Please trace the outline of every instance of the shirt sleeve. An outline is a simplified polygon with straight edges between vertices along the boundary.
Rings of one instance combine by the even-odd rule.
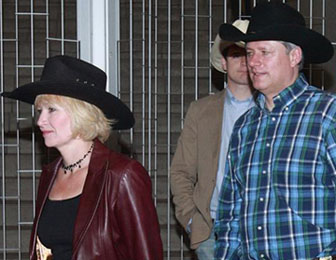
[[[226,259],[224,260],[233,259],[239,259],[240,243],[241,245],[239,225],[240,213],[242,200],[239,193],[236,180],[234,177],[234,173],[232,165],[231,157],[230,152],[227,157],[224,176],[219,197],[219,201],[215,223],[215,232],[216,236],[215,251],[215,259]]]

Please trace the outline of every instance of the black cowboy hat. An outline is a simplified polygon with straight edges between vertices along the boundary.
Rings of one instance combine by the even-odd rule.
[[[91,64],[76,58],[62,55],[51,57],[46,60],[40,81],[38,81],[23,85],[10,92],[5,92],[1,93],[2,96],[32,104],[34,104],[36,96],[43,94],[51,94],[71,97],[88,102],[100,108],[108,119],[115,119],[117,122],[113,125],[113,129],[121,130],[133,127],[135,121],[132,113],[126,105],[119,99],[113,95],[105,91],[106,85],[106,76],[105,72]]]
[[[245,34],[238,30],[230,24],[221,24],[219,32],[221,38],[226,40],[250,42],[255,41],[272,40],[290,42],[295,44],[301,47],[304,54],[304,58],[307,63],[321,63],[326,62],[331,59],[334,53],[333,47],[329,40],[321,34],[306,27],[304,18],[298,11],[286,4],[278,2],[264,2],[259,4],[252,10],[250,22],[246,34]]]

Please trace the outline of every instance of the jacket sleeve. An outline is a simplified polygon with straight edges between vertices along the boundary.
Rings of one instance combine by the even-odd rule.
[[[126,167],[120,181],[116,206],[117,224],[121,235],[122,233],[122,240],[119,246],[124,247],[121,251],[126,252],[127,256],[123,259],[136,260],[159,260],[163,259],[163,252],[158,219],[155,207],[154,206],[151,193],[151,181],[147,172],[137,161],[131,161]]]
[[[197,180],[197,129],[196,118],[197,112],[193,103],[191,103],[186,116],[183,130],[179,138],[175,154],[173,158],[170,171],[171,177],[171,190],[173,197],[173,202],[175,205],[175,213],[177,219],[186,230],[187,226],[195,211],[195,206],[193,199],[194,188]]]

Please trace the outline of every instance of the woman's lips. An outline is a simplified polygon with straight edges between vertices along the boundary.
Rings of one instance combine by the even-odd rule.
[[[43,136],[47,135],[53,132],[51,131],[43,130],[45,131],[41,131]]]

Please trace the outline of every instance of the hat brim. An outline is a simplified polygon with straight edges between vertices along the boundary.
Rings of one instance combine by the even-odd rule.
[[[74,98],[85,101],[96,106],[101,109],[107,118],[116,120],[116,123],[112,127],[116,130],[120,130],[132,128],[135,122],[133,114],[125,104],[119,99],[113,95],[96,87],[81,83],[65,83],[61,81],[57,82],[53,81],[38,81],[24,85],[10,92],[5,92],[1,93],[2,96],[13,99],[22,101],[30,104],[34,104],[36,97],[42,94],[49,94],[65,96]]]
[[[269,40],[284,41],[293,43],[301,47],[304,54],[304,58],[305,62],[310,63],[323,63],[329,61],[332,57],[334,53],[333,47],[329,40],[319,33],[309,29],[301,26],[291,25],[275,25],[264,28],[260,31],[254,32],[249,31],[245,34],[240,31],[232,26],[226,25],[228,24],[223,24],[220,28],[220,36],[224,39],[230,41],[242,41],[246,42]]]
[[[245,43],[241,42],[237,42],[231,41],[222,40],[220,36],[218,34],[215,39],[214,43],[211,49],[210,58],[211,63],[214,68],[219,71],[223,73],[227,72],[223,70],[222,60],[223,56],[222,53],[224,49],[230,46],[235,45],[236,45],[242,48],[245,48]]]
[[[223,25],[222,23],[219,29],[219,34],[220,38],[224,41],[233,42],[238,42],[246,35],[243,32],[234,26],[233,25],[224,23]]]

